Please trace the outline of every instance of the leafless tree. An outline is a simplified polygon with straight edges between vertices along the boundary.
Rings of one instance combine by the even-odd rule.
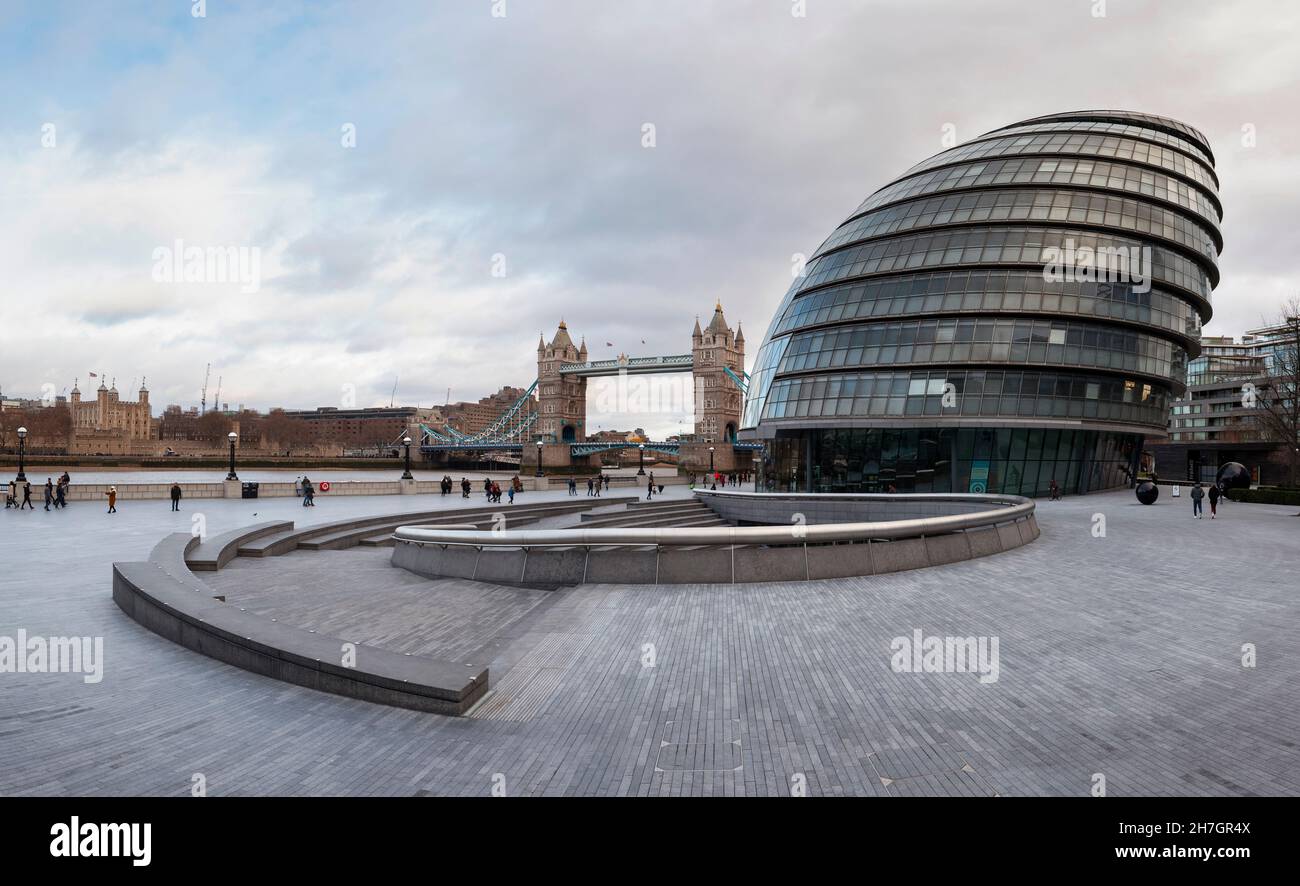
[[[1295,488],[1300,477],[1300,297],[1292,297],[1283,305],[1280,315],[1270,327],[1279,331],[1273,350],[1272,362],[1264,385],[1257,395],[1257,425],[1264,440],[1284,445],[1289,462],[1289,485]]]

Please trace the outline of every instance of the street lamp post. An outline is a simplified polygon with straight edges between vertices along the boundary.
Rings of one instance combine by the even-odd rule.
[[[238,480],[236,469],[236,443],[238,439],[238,434],[231,430],[227,436],[229,443],[229,472],[226,480]]]
[[[645,476],[644,463],[644,453],[646,448],[644,444],[638,444],[639,464],[638,476]]]
[[[714,458],[715,448],[710,445],[709,450],[710,462],[710,475],[714,475]]]
[[[412,441],[409,435],[405,435],[402,441],[405,451],[405,469],[401,479],[407,480],[414,479],[411,471],[410,456],[410,449]]]
[[[25,439],[28,432],[26,427],[19,427],[17,433],[19,440],[18,467],[18,471],[16,479],[17,482],[26,482],[26,478],[24,469]]]
[[[536,441],[537,461],[537,470],[535,476],[539,478],[544,476],[542,468],[542,457],[544,442],[540,439]]]

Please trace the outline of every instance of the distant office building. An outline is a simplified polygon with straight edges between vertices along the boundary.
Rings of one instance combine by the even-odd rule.
[[[1211,318],[1210,293],[1219,280],[1221,206],[1211,147],[1202,132],[1175,120],[1127,111],[1081,111],[1039,117],[1002,127],[923,161],[864,200],[811,256],[779,306],[758,353],[741,424],[744,437],[766,443],[765,480],[771,488],[812,491],[937,491],[1044,494],[1054,479],[1066,492],[1085,492],[1125,484],[1135,475],[1145,438],[1165,433],[1171,401],[1183,391],[1188,358],[1198,353],[1201,324]]]
[[[1203,336],[1200,355],[1189,361],[1186,392],[1172,403],[1166,439],[1149,441],[1146,450],[1151,456],[1157,473],[1163,477],[1213,482],[1222,463],[1237,462],[1249,467],[1259,483],[1282,483],[1289,477],[1285,443],[1272,439],[1259,419],[1258,399],[1266,394],[1270,378],[1277,373],[1279,349],[1294,347],[1294,331],[1284,326],[1251,330],[1240,338]]]
[[[314,410],[283,410],[285,416],[306,422],[312,428],[314,441],[321,444],[335,444],[352,447],[379,446],[394,446],[420,422],[424,414],[415,407],[389,407],[355,408],[319,407]]]
[[[475,402],[459,402],[436,407],[440,413],[440,421],[429,425],[439,431],[448,424],[464,435],[474,435],[486,429],[526,394],[526,389],[509,386],[503,386],[499,391]]]

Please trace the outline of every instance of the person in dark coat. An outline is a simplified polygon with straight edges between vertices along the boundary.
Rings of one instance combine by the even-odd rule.
[[[44,488],[44,509],[49,512],[54,496],[54,489],[52,480],[47,477],[47,481]]]
[[[1211,520],[1216,519],[1217,505],[1222,495],[1222,493],[1218,485],[1216,484],[1210,487],[1208,494],[1210,505]]]
[[[25,481],[22,488],[23,496],[22,502],[19,509],[23,507],[27,507],[34,510],[34,506],[31,500],[31,485],[29,481]]]
[[[179,506],[182,495],[182,490],[179,484],[174,482],[170,490],[171,508],[172,511],[179,511]]]

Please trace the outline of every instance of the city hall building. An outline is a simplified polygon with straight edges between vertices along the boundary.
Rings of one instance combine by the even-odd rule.
[[[1138,469],[1144,438],[1165,433],[1172,400],[1184,392],[1188,359],[1199,354],[1200,327],[1211,317],[1210,292],[1218,282],[1221,209],[1211,148],[1203,133],[1172,119],[1122,111],[1085,111],[1044,116],[1009,125],[927,159],[867,198],[820,246],[785,295],[759,350],[742,419],[742,438],[766,443],[765,485],[780,490],[1046,493],[1053,478],[1066,493],[1124,486]]]

